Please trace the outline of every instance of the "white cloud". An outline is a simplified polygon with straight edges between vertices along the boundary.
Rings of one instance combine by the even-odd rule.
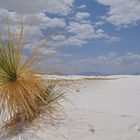
[[[66,46],[81,46],[87,43],[87,41],[85,40],[80,39],[74,36],[75,37],[72,36],[70,37],[65,40],[64,40],[63,44]]]
[[[50,1],[42,0],[35,2],[32,0],[26,1],[28,0],[21,1],[13,0],[9,1],[5,0],[1,0],[0,3],[0,15],[0,31],[3,32],[6,30],[5,24],[8,18],[13,29],[13,32],[17,32],[21,17],[23,17],[24,21],[24,25],[27,29],[31,28],[30,29],[27,36],[27,32],[26,35],[26,42],[30,43],[33,41],[37,42],[39,40],[45,38],[44,34],[43,34],[42,30],[47,32],[47,29],[51,31],[54,29],[59,32],[57,29],[62,29],[62,33],[61,31],[60,34],[53,36],[53,40],[54,41],[50,42],[50,46],[58,47],[59,46],[81,46],[85,44],[90,40],[97,39],[102,39],[102,38],[108,41],[116,41],[120,40],[116,37],[111,37],[106,34],[104,30],[99,28],[95,28],[91,23],[91,22],[86,19],[90,16],[90,13],[86,12],[78,12],[75,16],[74,18],[71,17],[71,21],[68,24],[66,24],[64,16],[60,16],[64,18],[53,17],[55,18],[50,17],[45,13],[40,11],[43,10],[52,13],[58,13],[56,14],[66,15],[70,12],[71,8],[73,5],[74,0],[52,0]],[[87,6],[83,5],[82,5],[78,8],[84,8]],[[72,19],[74,20],[75,17],[78,21],[72,21]],[[39,8],[36,7],[37,4]],[[39,7],[41,5],[44,7]]]
[[[87,12],[78,12],[75,16],[77,20],[79,20],[84,19],[89,17],[91,15]]]
[[[99,29],[95,32],[98,34],[104,34],[104,30],[103,29]]]
[[[93,26],[91,24],[83,23],[74,22],[70,22],[69,25],[68,27],[67,25],[67,31],[72,34],[74,35],[72,35],[64,41],[65,46],[66,45],[75,46],[82,46],[82,45],[87,43],[88,40],[93,38],[93,36],[95,33]]]
[[[88,43],[89,40],[103,39],[103,41],[112,42],[116,42],[120,41],[120,38],[119,37],[111,36],[107,35],[103,29],[95,29],[93,25],[90,23],[84,23],[74,22],[70,22],[68,26],[66,26],[66,35],[61,34],[59,35],[60,34],[53,36],[52,35],[52,40],[50,44],[52,46],[58,46],[56,47],[63,46],[81,46]]]
[[[140,71],[140,55],[135,53],[129,52],[123,55],[119,55],[119,54],[115,52],[111,52],[109,53],[104,55],[100,55],[94,58],[86,58],[74,59],[68,62],[66,66],[65,63],[62,67],[62,69],[66,69],[67,67],[67,72],[79,73],[84,72],[100,72],[106,74],[132,74],[136,73]],[[62,70],[61,72],[63,72]]]
[[[52,39],[49,44],[51,46],[57,47],[58,49],[58,47],[69,46],[81,46],[87,43],[87,41],[85,40],[80,39],[76,36],[71,36],[67,37],[63,35],[55,35],[57,36],[52,36]]]
[[[16,25],[14,24],[19,24],[19,23],[21,19],[21,16],[24,20],[24,23],[29,25],[38,26],[42,25],[46,27],[64,27],[66,24],[64,20],[65,19],[59,18],[52,18],[48,17],[45,13],[41,12],[36,13],[32,14],[28,14],[23,16],[20,15],[15,12],[12,12],[5,9],[1,9],[0,7],[0,18],[1,24],[3,23],[4,25],[7,21],[8,19],[10,23],[11,24]]]
[[[117,26],[125,25],[134,24],[139,21],[140,21],[140,1],[138,0],[97,0],[98,2],[102,4],[110,7],[108,13],[107,11],[107,16],[105,18],[107,21]]]
[[[46,15],[45,13],[41,12],[34,14],[29,14],[24,16],[24,20],[26,24],[27,23],[31,24],[35,26],[40,26],[41,25],[45,27],[64,27],[66,24],[64,20],[65,19],[58,18],[54,17],[56,18],[51,18]]]
[[[41,29],[52,28],[61,27],[61,28],[66,26],[64,19],[60,18],[51,18],[47,16],[42,12],[38,12],[40,13],[29,14],[22,16],[22,17],[24,20],[24,28],[26,29],[24,33],[26,34],[26,41],[30,40],[34,38],[35,39],[42,37],[43,37],[43,35]],[[19,25],[21,21],[20,22],[21,18],[21,15],[17,14],[16,12],[12,12],[5,9],[1,9],[0,7],[0,30],[1,32],[5,32],[7,29],[8,24],[5,24],[9,22],[9,24],[13,33],[18,33]],[[30,30],[28,33],[29,28]]]
[[[67,28],[68,32],[72,33],[75,35],[71,37],[77,39],[78,39],[82,41],[85,41],[93,39],[102,39],[100,38],[104,39],[109,42],[115,42],[120,41],[120,38],[119,37],[111,36],[107,35],[103,29],[97,29],[95,30],[94,26],[89,23],[82,23],[74,22],[70,22],[69,26]],[[85,43],[87,42],[82,42]]]
[[[42,55],[44,55],[48,57],[51,57],[59,53],[58,52],[58,51],[52,49],[48,49],[44,47],[43,47],[39,49],[39,53]]]
[[[77,8],[81,9],[86,8],[86,5],[81,5]]]
[[[46,59],[55,55],[59,54],[59,52],[56,47],[51,47],[47,45],[42,45],[45,43],[42,43],[46,40],[39,40],[41,41],[35,40],[32,42],[28,43],[24,45],[25,49],[31,51],[35,49],[38,49],[38,52],[41,57],[42,55],[45,56]]]
[[[7,21],[7,19],[17,22],[18,16],[16,13],[17,12],[9,12],[8,10],[0,8],[0,17],[1,23],[3,23]]]
[[[95,31],[92,25],[90,24],[85,24],[87,23],[83,24],[85,23],[81,24],[77,22],[70,22],[69,26],[67,28],[68,32],[75,34],[77,38],[82,39],[91,39],[95,33]]]
[[[0,0],[0,8],[2,8],[15,11],[19,14],[25,14],[34,13],[38,13],[40,11],[44,11],[52,13],[60,14],[65,15],[67,15],[71,9],[71,8],[73,5],[74,0],[36,0],[38,1],[32,0],[21,0],[23,1],[15,0],[9,0],[11,1],[4,0]]]
[[[102,25],[106,23],[103,21],[98,21],[96,22],[95,23],[96,28],[97,27]]]
[[[29,43],[28,45],[26,44],[26,49],[27,47],[30,51],[31,50],[35,47],[36,47],[40,46],[42,42],[37,40],[40,40],[40,38],[45,38],[45,37],[42,32],[41,29],[44,29],[60,27],[65,27],[66,23],[65,23],[64,19],[60,18],[51,18],[47,16],[43,13],[42,12],[38,12],[38,13],[31,14],[33,13],[23,15],[22,17],[24,20],[24,37],[25,43]],[[20,28],[19,27],[20,22],[21,18],[21,15],[20,15],[15,12],[9,11],[5,9],[0,8],[0,31],[1,33],[5,33],[6,32],[8,28],[5,26],[8,26],[8,20],[10,25],[11,30],[14,34],[18,33]],[[58,52],[57,50],[56,52],[55,48],[53,49],[49,49],[45,47],[43,47],[40,49],[40,53],[43,55],[51,56],[57,54]],[[60,40],[64,39],[63,36],[58,36],[60,37],[54,38],[60,41]]]

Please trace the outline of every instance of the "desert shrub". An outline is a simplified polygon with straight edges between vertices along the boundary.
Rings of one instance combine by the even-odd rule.
[[[2,119],[1,122],[1,134],[6,131],[11,135],[16,133],[16,129],[19,124],[23,124],[21,126],[25,124],[32,124],[33,120],[38,119],[38,121],[40,117],[43,113],[47,117],[52,119],[58,109],[60,105],[59,101],[64,98],[64,91],[60,87],[58,81],[49,81],[49,83],[44,79],[40,76],[41,71],[37,69],[38,57],[38,50],[36,49],[33,50],[30,55],[23,59],[24,45],[24,38],[23,34],[24,30],[23,23],[20,27],[20,32],[17,34],[13,34],[8,27],[8,32],[5,34],[0,34],[0,115]]]

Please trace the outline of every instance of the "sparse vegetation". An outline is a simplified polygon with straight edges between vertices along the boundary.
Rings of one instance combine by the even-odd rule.
[[[37,64],[38,60],[38,54],[36,49],[32,51],[31,55],[27,57],[27,58],[23,60],[22,53],[23,55],[24,47],[23,33],[24,31],[23,23],[20,27],[20,30],[19,34],[13,34],[10,30],[10,28],[8,28],[8,34],[4,35],[0,34],[0,114],[3,119],[1,123],[1,133],[3,133],[3,131],[7,131],[10,135],[15,133],[14,131],[18,124],[26,124],[31,123],[34,119],[38,119],[43,112],[47,118],[48,117],[52,118],[52,117],[59,107],[59,101],[64,97],[64,93],[63,91],[59,89],[59,82],[57,81],[51,81],[48,83],[40,76],[39,76],[41,72],[37,69],[33,67],[33,66]]]

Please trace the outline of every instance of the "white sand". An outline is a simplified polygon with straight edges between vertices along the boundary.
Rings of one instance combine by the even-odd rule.
[[[82,80],[83,76],[82,78],[73,76],[72,79],[81,79],[81,80],[76,82],[75,87],[79,88],[79,92],[70,91],[74,93],[67,93],[69,98],[73,104],[67,103],[68,102],[62,103],[68,116],[62,117],[62,121],[56,125],[58,126],[49,127],[41,131],[36,135],[39,137],[31,137],[32,140],[38,139],[47,140],[140,140],[140,76],[125,76],[121,75],[119,76],[111,76],[106,78],[116,78],[118,79],[106,80]],[[65,79],[70,79],[70,77],[61,77]],[[58,77],[53,76],[57,79]],[[47,127],[47,123],[46,126]]]

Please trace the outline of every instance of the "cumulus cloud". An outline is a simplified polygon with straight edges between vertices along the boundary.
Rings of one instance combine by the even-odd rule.
[[[0,3],[0,31],[3,32],[6,30],[5,22],[6,24],[7,19],[9,19],[12,28],[14,33],[18,32],[18,27],[20,22],[21,16],[24,20],[24,25],[26,29],[30,29],[29,33],[25,31],[26,36],[25,41],[25,43],[29,43],[34,42],[34,44],[31,44],[37,46],[40,40],[45,38],[45,34],[49,35],[50,32],[55,30],[58,34],[53,36],[51,35],[53,39],[51,40],[49,44],[52,48],[52,46],[56,47],[67,46],[81,46],[85,44],[90,40],[97,39],[104,39],[112,42],[119,41],[119,38],[114,36],[110,37],[110,36],[106,34],[104,30],[99,28],[100,27],[95,27],[91,23],[90,19],[88,20],[86,19],[90,17],[90,13],[86,12],[80,12],[80,8],[81,9],[86,7],[86,5],[82,5],[76,8],[78,8],[78,12],[67,22],[66,21],[67,18],[64,16],[68,15],[71,10],[73,6],[74,0],[50,0],[52,1],[41,0],[34,2],[34,0],[28,0],[30,1],[25,0],[23,1],[13,0],[9,1],[5,0],[1,0]],[[47,52],[43,47],[43,49],[42,54]],[[50,15],[52,14],[57,14],[55,17]],[[50,52],[54,52],[51,49]]]
[[[24,25],[26,28],[30,28],[31,25],[31,28],[29,34],[30,35],[36,38],[38,35],[38,37],[43,36],[42,31],[40,30],[48,28],[64,27],[66,24],[64,19],[55,17],[53,18],[50,17],[46,15],[44,12],[47,12],[59,14],[63,15],[67,15],[71,9],[71,8],[73,5],[74,0],[59,0],[61,1],[53,0],[49,1],[43,0],[41,0],[34,2],[34,0],[28,0],[30,1],[24,0],[25,1],[12,0],[8,1],[2,0],[0,2],[0,31],[3,32],[5,31],[7,27],[6,26],[7,21],[9,21],[11,26],[12,27],[14,32],[18,29],[18,26],[22,17],[24,20]],[[43,12],[40,11],[45,11]]]
[[[120,38],[118,37],[112,36],[108,36],[103,29],[95,29],[93,25],[89,23],[82,23],[74,22],[70,22],[69,26],[67,28],[68,32],[72,33],[73,34],[75,35],[72,38],[78,39],[82,41],[86,41],[82,43],[86,43],[87,40],[96,39],[100,39],[102,38],[106,40],[106,41],[115,42],[120,41]]]
[[[42,31],[40,30],[44,29],[45,30],[47,28],[54,28],[58,27],[61,28],[66,26],[64,19],[60,18],[55,18],[57,17],[52,18],[48,17],[45,13],[41,12],[37,13],[24,15],[22,17],[24,20],[24,27],[28,30],[25,30],[24,34],[28,34],[28,36],[26,36],[28,40],[31,40],[31,38],[35,38],[36,39],[42,37],[43,37]],[[11,11],[6,10],[8,9],[4,9],[0,8],[0,30],[1,32],[5,32],[7,29],[7,27],[5,27],[9,24],[5,24],[9,21],[10,27],[11,25],[11,31],[12,29],[13,33],[17,33],[19,28],[18,28],[21,21],[21,15],[17,14],[18,13]],[[28,33],[29,28],[30,30]]]
[[[74,0],[36,0],[38,1],[30,0],[21,0],[23,1],[15,0],[9,0],[11,1],[4,0],[0,0],[0,8],[2,8],[10,10],[15,11],[19,14],[24,14],[37,13],[41,11],[44,11],[57,14],[66,15],[68,14],[71,9],[71,8],[73,5]]]
[[[28,46],[31,46],[31,42],[35,42],[32,45],[36,47],[41,45],[41,41],[40,43],[39,40],[45,38],[45,37],[42,32],[42,30],[45,30],[49,28],[62,28],[66,26],[64,19],[55,17],[53,18],[48,17],[45,13],[41,12],[37,12],[39,13],[32,13],[23,15],[22,17],[24,20],[24,37],[25,43],[29,43],[30,44],[25,47],[27,48],[27,46],[30,48],[27,49],[31,50],[33,48]],[[19,25],[21,21],[21,15],[14,11],[8,11],[10,10],[0,8],[0,31],[1,33],[5,33],[6,32],[8,28],[7,27],[9,23],[11,30],[14,34],[17,34],[19,31]],[[49,55],[50,54],[56,54],[57,51],[55,50],[49,50],[45,47],[40,49],[40,53],[44,55],[45,54]]]
[[[72,21],[73,22],[69,22],[69,23],[66,27],[66,32],[67,34],[63,35],[65,34],[59,34],[51,37],[53,38],[52,41],[51,45],[54,46],[81,46],[88,43],[88,41],[98,39],[102,39],[107,42],[116,42],[120,41],[120,38],[119,37],[111,36],[107,35],[104,30],[100,28],[98,29],[97,29],[90,23],[84,23]]]
[[[75,16],[77,19],[78,20],[84,19],[89,17],[91,15],[87,12],[78,12]]]
[[[63,44],[66,46],[81,46],[87,43],[87,40],[83,40],[75,37],[74,35],[74,37],[72,36],[70,37],[65,40],[64,40]]]
[[[86,24],[81,24],[77,22],[70,22],[69,26],[67,28],[68,32],[75,34],[77,37],[77,38],[82,39],[91,39],[92,38],[94,33],[95,33],[95,31],[92,25],[90,24],[88,24],[84,23]]]
[[[34,14],[29,14],[22,17],[24,17],[24,21],[27,25],[27,23],[37,26],[40,26],[41,25],[45,27],[64,27],[66,24],[64,20],[65,19],[60,18],[56,18],[55,16],[55,18],[51,18],[46,15],[45,13],[41,12]]]
[[[101,4],[102,4],[106,6],[109,6],[109,11],[107,13],[106,17],[104,17],[107,21],[117,26],[122,26],[131,24],[135,24],[136,22],[140,21],[140,1],[138,0],[96,0]]]
[[[21,15],[16,13],[17,12],[8,11],[10,10],[0,8],[0,18],[1,24],[5,24],[7,21],[8,19],[11,25],[12,24],[19,24],[19,23],[21,19],[21,16],[24,20],[25,24],[27,24],[35,26],[43,25],[47,27],[64,27],[66,25],[64,19],[60,18],[52,18],[48,17],[45,13],[41,12],[35,13],[33,14],[29,14],[22,16]]]

